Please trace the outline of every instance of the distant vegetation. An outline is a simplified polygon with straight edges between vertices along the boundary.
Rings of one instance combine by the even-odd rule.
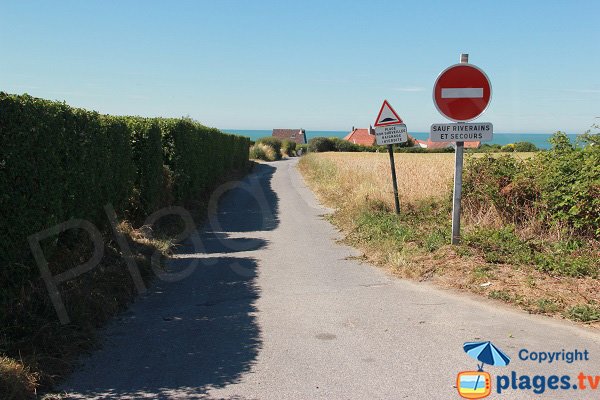
[[[309,140],[308,149],[311,152],[387,152],[387,146],[377,146],[379,145],[367,146],[359,145],[336,137],[317,137]],[[479,149],[468,149],[467,151],[471,153],[504,152],[535,152],[540,150],[535,145],[529,142],[519,142],[514,144],[510,144],[502,146],[497,144],[482,144]],[[455,152],[453,147],[431,149],[418,147],[410,137],[407,142],[393,145],[395,153],[444,153]]]
[[[533,143],[527,142],[518,142],[505,145],[493,144],[482,144],[479,149],[468,150],[471,152],[536,152],[540,150]]]
[[[272,161],[280,160],[284,156],[291,157],[296,156],[297,143],[289,140],[283,140],[273,137],[264,137],[257,140],[250,148],[250,158],[255,160]]]

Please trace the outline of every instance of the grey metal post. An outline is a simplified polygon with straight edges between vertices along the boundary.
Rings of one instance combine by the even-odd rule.
[[[389,158],[390,158],[391,171],[393,186],[395,205],[395,210],[396,214],[399,214],[400,210],[397,182],[395,167],[394,155],[393,150],[393,145],[389,144],[388,147]]]
[[[464,153],[464,142],[456,142],[455,153],[455,166],[454,183],[453,198],[452,221],[452,233],[451,244],[458,245],[461,239],[460,234],[460,216],[461,210],[462,188],[462,177]],[[460,54],[460,63],[468,63],[468,54]]]
[[[453,198],[452,221],[452,235],[451,244],[456,245],[460,243],[460,217],[462,193],[462,181],[463,159],[464,142],[456,142],[455,157],[455,164],[454,185]]]

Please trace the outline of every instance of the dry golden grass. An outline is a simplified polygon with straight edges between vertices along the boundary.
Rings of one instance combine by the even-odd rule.
[[[378,201],[386,205],[388,209],[393,209],[394,204],[389,157],[387,153],[331,153],[310,154],[301,161],[308,167],[302,169],[305,174],[318,173],[323,170],[330,174],[327,180],[330,184],[314,187],[329,206],[349,207],[353,208],[360,207],[367,201]],[[454,154],[450,153],[416,154],[406,153],[395,154],[396,173],[397,175],[400,203],[411,203],[430,198],[441,198],[447,195],[452,183],[453,175]],[[313,164],[312,168],[307,164]]]
[[[32,398],[35,394],[37,375],[33,373],[25,366],[21,363],[13,359],[6,357],[0,357],[0,392],[4,395],[3,399],[8,400],[22,400]]]
[[[594,303],[600,304],[600,280],[592,277],[578,278],[551,275],[542,272],[529,265],[489,264],[482,251],[468,246],[449,246],[448,241],[451,218],[449,208],[453,181],[454,153],[413,154],[395,153],[401,211],[401,216],[393,219],[393,195],[388,154],[364,153],[331,153],[308,154],[301,159],[299,167],[308,184],[323,204],[336,210],[330,220],[346,234],[346,242],[362,251],[365,259],[402,277],[418,280],[430,280],[438,285],[471,292],[510,303],[530,312],[551,315],[563,315],[568,308],[579,304]],[[477,215],[466,212],[463,218],[463,229],[468,232],[481,225],[498,228],[504,225],[491,206]],[[376,215],[366,225],[359,221],[366,216]],[[526,158],[532,155],[516,153],[515,157]],[[472,154],[465,157],[479,157],[484,154]],[[407,239],[397,232],[405,230]],[[425,215],[419,209],[426,207]]]

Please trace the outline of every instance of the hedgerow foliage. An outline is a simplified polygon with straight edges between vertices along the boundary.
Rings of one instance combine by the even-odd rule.
[[[0,309],[12,295],[12,289],[16,290],[37,275],[27,240],[28,236],[74,218],[88,220],[100,228],[106,227],[108,222],[103,207],[110,203],[120,215],[133,214],[146,216],[172,199],[184,202],[209,189],[229,169],[247,167],[249,143],[247,138],[226,134],[188,119],[170,119],[102,116],[97,113],[70,107],[66,104],[34,98],[27,95],[11,95],[0,92],[0,278],[3,287],[0,291]],[[165,181],[170,175],[174,180],[173,193],[164,193],[170,189]],[[45,251],[51,252],[52,243],[45,243]]]
[[[274,137],[261,137],[263,138],[259,138],[256,142],[258,144],[263,144],[268,146],[272,148],[274,152],[275,158],[275,160],[280,160],[282,156],[281,153],[283,143],[281,139]]]
[[[514,223],[518,225],[534,219],[546,226],[554,226],[563,227],[582,236],[591,237],[600,235],[600,146],[594,143],[598,135],[588,135],[584,140],[584,147],[575,147],[564,133],[558,131],[550,140],[552,147],[550,151],[537,153],[535,157],[525,160],[519,160],[511,156],[474,158],[468,163],[464,178],[464,200],[469,210],[493,205],[505,222]]]

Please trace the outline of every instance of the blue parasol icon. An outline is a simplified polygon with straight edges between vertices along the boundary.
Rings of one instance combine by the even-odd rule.
[[[483,365],[486,364],[496,366],[507,366],[510,362],[510,358],[488,340],[484,342],[468,342],[464,343],[463,348],[466,353],[473,358],[481,362],[481,365],[478,365],[478,371],[483,371]],[[474,387],[477,388],[480,377],[479,374]]]
[[[463,348],[466,353],[473,358],[481,362],[481,366],[478,366],[479,370],[483,370],[483,365],[486,364],[494,366],[507,366],[510,362],[510,358],[488,340],[484,342],[468,342],[464,343]]]

